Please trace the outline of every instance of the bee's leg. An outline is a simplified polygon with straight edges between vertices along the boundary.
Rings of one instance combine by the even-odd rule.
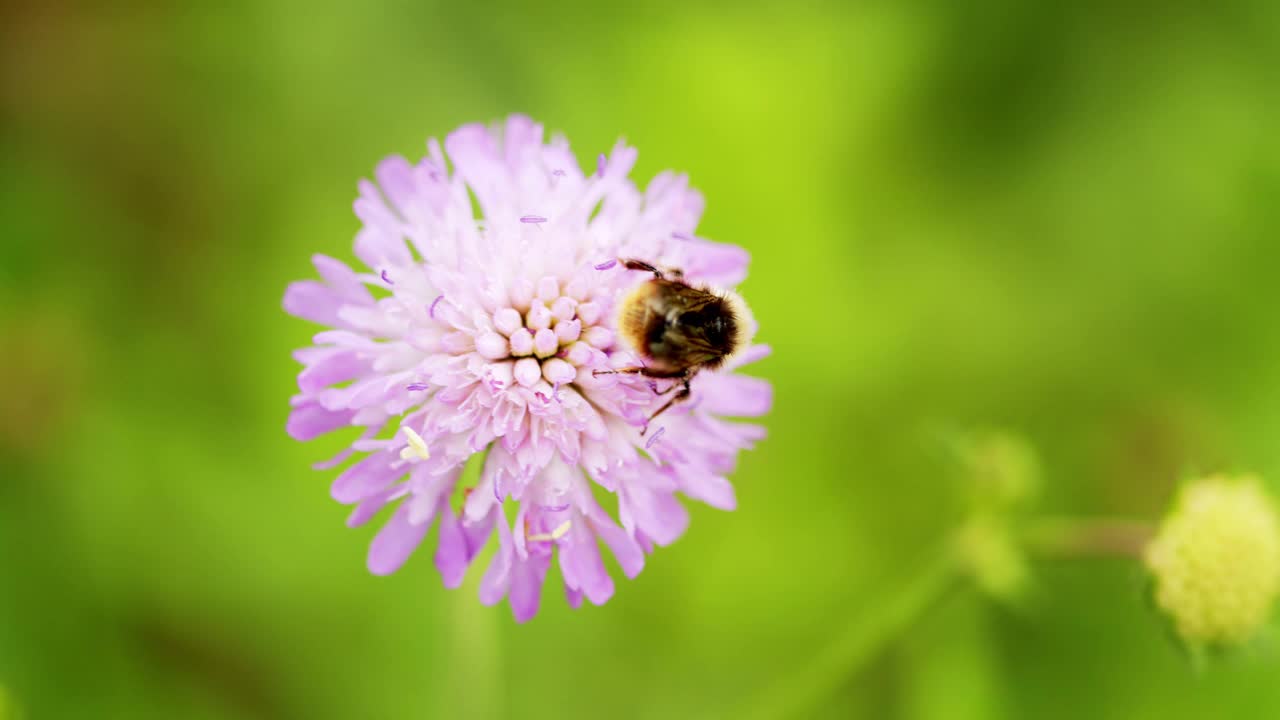
[[[693,374],[689,370],[675,371],[665,371],[639,366],[635,366],[609,370],[594,370],[592,375],[596,376],[610,374],[629,374],[656,379],[670,379],[680,381],[667,390],[656,394],[665,395],[677,387],[681,388],[679,392],[648,418],[645,426],[641,432],[641,437],[648,431],[648,423],[675,404],[688,399],[691,394],[690,384]]]
[[[657,381],[652,380],[648,383],[656,396],[665,396],[680,387],[680,383],[673,383],[671,386],[664,390],[659,391],[657,387]]]
[[[644,271],[653,273],[656,279],[664,279],[664,273],[654,265],[644,261],[636,259],[627,259],[625,258],[620,261],[626,269]]]
[[[593,370],[593,376],[613,374],[625,374],[638,375],[649,378],[656,379],[681,379],[686,377],[687,371],[682,370],[678,371],[666,371],[649,368],[641,366],[634,366],[608,370]]]
[[[647,423],[641,432],[641,437],[647,432],[649,424],[665,411],[675,404],[686,400],[690,397],[691,393],[689,381],[690,379],[687,375],[684,380],[680,391],[665,404],[650,416]]]

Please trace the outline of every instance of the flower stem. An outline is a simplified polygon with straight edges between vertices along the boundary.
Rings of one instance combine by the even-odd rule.
[[[479,580],[477,573],[471,573],[461,588],[449,593],[450,601],[448,609],[451,658],[446,673],[447,680],[443,685],[453,690],[444,694],[434,716],[447,717],[474,717],[497,718],[506,716],[506,692],[503,682],[503,640],[498,615],[493,608],[481,605],[476,599]]]
[[[949,548],[919,568],[891,592],[853,616],[853,622],[810,662],[758,694],[733,717],[743,720],[761,720],[809,717],[814,706],[833,694],[906,631],[930,608],[944,598],[962,576],[962,568]]]
[[[1141,557],[1143,550],[1153,535],[1155,530],[1150,523],[1138,520],[1110,518],[1047,518],[1037,521],[1025,534],[1026,547],[1034,554],[1051,557],[1111,557],[1136,559]]]

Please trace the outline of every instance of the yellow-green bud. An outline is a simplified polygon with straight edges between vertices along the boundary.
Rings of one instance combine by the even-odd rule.
[[[1170,617],[1179,636],[1194,646],[1225,646],[1239,644],[1250,638],[1267,620],[1272,603],[1280,590],[1280,528],[1275,509],[1257,478],[1214,476],[1184,486],[1173,508],[1146,549],[1145,562],[1154,579],[1154,599],[1159,608]]]
[[[1026,440],[1015,434],[998,431],[975,434],[964,449],[978,506],[994,509],[1010,509],[1024,507],[1039,491],[1040,471],[1039,460],[1034,449]]]
[[[1001,520],[987,516],[976,516],[969,521],[956,538],[958,553],[980,590],[999,601],[1014,604],[1021,599],[1029,585],[1030,575],[1026,559],[1009,528]]]

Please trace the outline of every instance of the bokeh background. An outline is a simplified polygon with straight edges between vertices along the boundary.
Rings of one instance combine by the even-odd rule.
[[[882,611],[897,582],[955,531],[966,494],[942,437],[996,426],[1035,445],[1043,463],[1043,510],[1057,514],[1157,518],[1180,476],[1192,470],[1249,469],[1280,482],[1280,6],[1268,0],[1217,2],[628,3],[561,2],[528,7],[422,1],[324,7],[299,0],[87,3],[17,0],[0,12],[0,717],[53,718],[732,718],[760,692],[805,672],[841,629]],[[474,586],[446,593],[425,553],[388,579],[368,575],[363,558],[374,527],[350,531],[312,462],[329,456],[346,437],[296,444],[282,430],[297,368],[289,356],[315,329],[279,308],[286,283],[309,275],[314,251],[351,259],[355,182],[393,151],[419,158],[427,137],[520,110],[567,134],[585,161],[623,135],[640,148],[639,180],[671,166],[688,172],[709,201],[702,234],[747,246],[755,261],[744,288],[775,354],[756,368],[777,388],[769,439],[741,462],[736,513],[695,508],[691,530],[603,608],[568,609],[552,583],[536,620],[517,627],[505,607],[480,608]],[[1012,608],[960,587],[866,666],[794,717],[893,719],[1270,717],[1280,712],[1273,640],[1196,671],[1148,609],[1142,572],[1129,561],[1038,562],[1029,599]]]

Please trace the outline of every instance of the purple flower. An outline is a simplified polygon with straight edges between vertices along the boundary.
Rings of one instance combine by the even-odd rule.
[[[603,540],[628,578],[637,575],[652,548],[675,541],[689,522],[679,494],[728,510],[737,502],[728,479],[739,453],[764,436],[763,427],[725,419],[763,415],[772,403],[770,384],[733,371],[768,354],[766,346],[753,346],[725,369],[699,373],[692,382],[692,397],[662,414],[662,427],[646,443],[645,422],[670,397],[656,395],[643,376],[592,374],[636,364],[637,358],[616,342],[613,315],[619,298],[648,276],[643,273],[597,270],[602,258],[632,257],[683,271],[688,281],[729,288],[745,278],[748,255],[743,249],[698,238],[693,233],[704,203],[683,176],[662,172],[642,192],[628,179],[637,151],[620,143],[597,165],[609,170],[585,176],[561,136],[544,145],[542,128],[524,116],[512,116],[502,128],[465,125],[440,142],[429,140],[427,158],[414,165],[399,156],[387,159],[375,170],[377,184],[363,180],[354,210],[364,225],[355,237],[355,253],[369,271],[360,273],[325,255],[313,258],[322,280],[294,282],[284,294],[285,311],[329,327],[294,356],[304,365],[286,429],[303,441],[345,426],[364,427],[364,434],[325,468],[362,453],[332,484],[334,499],[355,506],[347,524],[361,526],[386,506],[395,506],[370,548],[367,566],[377,575],[397,571],[438,520],[437,566],[447,587],[457,587],[475,556],[496,530],[498,549],[481,582],[480,600],[489,605],[507,597],[518,622],[537,614],[543,583],[555,554],[570,605],[605,603],[615,591],[598,549]],[[458,488],[463,466],[477,452],[485,455],[478,487]],[[619,497],[616,522],[595,500],[590,482]],[[514,525],[507,523],[506,502],[515,502]],[[471,195],[478,201],[484,217],[473,217]]]

